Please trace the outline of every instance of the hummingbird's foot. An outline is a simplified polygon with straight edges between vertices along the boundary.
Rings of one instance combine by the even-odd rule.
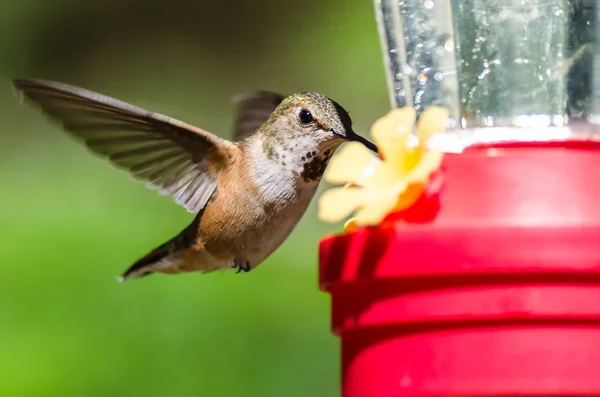
[[[250,263],[246,261],[245,263],[236,263],[231,267],[237,269],[236,274],[237,274],[243,271],[244,272],[249,272],[251,269]]]

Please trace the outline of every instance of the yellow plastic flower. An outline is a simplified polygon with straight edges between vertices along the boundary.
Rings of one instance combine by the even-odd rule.
[[[425,143],[430,136],[444,130],[449,113],[447,109],[432,106],[422,114],[417,124],[417,134],[418,142],[411,142],[416,138],[411,134],[416,118],[416,114],[413,108],[402,108],[393,110],[385,116],[376,121],[371,130],[371,135],[379,148],[381,160],[359,143],[349,143],[333,158],[325,176],[326,181],[335,184],[347,184],[343,187],[333,188],[324,193],[319,202],[319,216],[321,220],[333,223],[339,222],[356,210],[356,216],[345,223],[345,231],[350,232],[362,226],[379,224],[389,213],[407,209],[416,202],[423,193],[432,173],[439,169],[443,153],[426,149]]]

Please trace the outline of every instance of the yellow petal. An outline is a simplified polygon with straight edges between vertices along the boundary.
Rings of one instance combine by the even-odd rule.
[[[395,109],[377,121],[371,130],[373,138],[379,146],[383,161],[375,157],[359,143],[348,144],[333,160],[325,175],[325,179],[332,183],[346,184],[344,188],[335,188],[325,192],[319,201],[319,217],[326,222],[339,222],[356,210],[356,217],[348,220],[344,226],[345,233],[349,233],[361,226],[380,224],[389,213],[406,209],[415,203],[423,193],[431,174],[440,168],[443,153],[425,149],[425,142],[433,134],[444,131],[449,113],[447,109],[433,107],[426,110],[418,121],[419,145],[415,146],[409,139],[417,140],[411,135],[416,115],[414,109],[410,108]]]
[[[384,161],[389,162],[396,163],[398,158],[401,158],[407,149],[409,137],[412,131],[416,115],[414,108],[399,108],[391,111],[385,116],[377,120],[374,124],[371,130],[371,134],[374,140],[378,145]]]
[[[392,211],[401,211],[406,209],[414,204],[422,195],[425,189],[425,183],[414,183],[409,185],[407,189],[400,195]]]
[[[361,206],[364,202],[365,193],[363,189],[351,188],[332,188],[324,193],[319,200],[318,213],[319,218],[325,222],[334,223],[340,222],[342,220],[355,210]]]
[[[324,175],[325,180],[333,184],[339,184],[349,182],[357,182],[361,176],[365,168],[374,160],[378,161],[374,154],[367,149],[361,144],[357,142],[351,142],[344,146],[337,155],[333,157]]]
[[[365,204],[356,214],[357,224],[362,226],[369,225],[377,225],[393,210],[398,200],[398,196],[399,192],[395,189],[387,189],[389,190],[382,191],[378,194],[371,197],[369,199]]]
[[[437,151],[427,150],[422,153],[421,158],[419,162],[416,166],[410,173],[408,179],[410,183],[420,182],[422,183],[426,183],[431,174],[440,168],[443,157],[443,153]]]
[[[350,218],[344,225],[344,232],[347,233],[351,233],[357,230],[360,226],[358,223],[356,218]]]
[[[365,171],[360,180],[360,185],[368,189],[386,189],[390,186],[396,184],[401,177],[402,177],[396,168],[386,161],[370,165]]]
[[[449,109],[433,106],[426,109],[421,115],[417,123],[417,128],[420,146],[423,147],[431,136],[437,133],[443,132],[446,128],[447,120],[449,116]]]
[[[422,155],[422,150],[419,148],[412,148],[406,152],[404,157],[400,165],[400,168],[397,170],[400,176],[404,177],[408,176],[415,167],[420,163]]]

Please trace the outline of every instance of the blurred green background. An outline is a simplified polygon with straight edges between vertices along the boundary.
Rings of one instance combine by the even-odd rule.
[[[329,328],[329,296],[317,290],[317,242],[323,235],[341,228],[317,221],[315,201],[291,237],[265,264],[245,275],[228,271],[209,275],[155,276],[120,284],[114,279],[137,258],[177,233],[193,219],[191,214],[96,158],[44,119],[35,107],[20,104],[9,83],[12,77],[48,78],[82,86],[189,122],[229,138],[233,121],[230,97],[243,91],[265,89],[288,93],[312,89],[330,96],[350,110],[358,132],[367,133],[371,123],[389,109],[376,25],[370,0],[306,0],[300,3],[276,0],[190,1],[160,0],[0,0],[0,396],[8,396],[322,396],[339,395],[339,345]]]

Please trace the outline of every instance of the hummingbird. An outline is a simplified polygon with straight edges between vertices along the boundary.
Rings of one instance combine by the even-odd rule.
[[[123,273],[119,280],[134,279],[154,273],[174,274],[197,271],[205,273],[230,268],[247,272],[257,267],[285,241],[302,217],[315,193],[327,165],[335,150],[345,141],[358,141],[377,154],[377,146],[353,131],[349,113],[332,99],[315,92],[302,92],[285,97],[274,92],[260,91],[239,96],[236,100],[238,107],[234,125],[234,141],[227,140],[202,129],[170,117],[149,111],[89,90],[54,81],[34,79],[15,79],[12,84],[24,97],[40,106],[43,112],[52,119],[61,123],[65,131],[82,143],[93,153],[107,159],[116,167],[127,170],[135,179],[146,182],[149,187],[171,197],[177,203],[196,215],[191,223],[177,235],[140,258]]]

